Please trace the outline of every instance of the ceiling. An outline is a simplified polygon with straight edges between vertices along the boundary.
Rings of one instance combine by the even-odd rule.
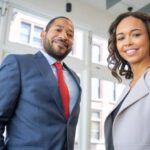
[[[134,11],[140,10],[146,12],[150,14],[150,0],[78,0],[84,2],[97,8],[104,11],[107,11],[113,15],[119,15],[121,13],[128,11],[128,8],[131,7],[133,8],[133,12]]]

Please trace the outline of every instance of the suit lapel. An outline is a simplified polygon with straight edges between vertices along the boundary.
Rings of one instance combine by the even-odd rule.
[[[63,65],[68,71],[71,75],[75,81],[80,91],[81,91],[81,86],[80,88],[79,79],[78,81],[77,77],[73,71],[69,69],[69,68],[64,62]]]
[[[37,52],[39,53],[35,54],[35,62],[44,79],[45,80],[46,80],[47,85],[49,89],[49,92],[51,92],[53,96],[53,100],[54,99],[59,111],[60,111],[61,114],[64,114],[63,108],[60,95],[57,83],[57,81],[53,72],[47,61],[43,55],[42,56],[41,52]]]
[[[121,96],[120,97],[114,108],[111,110],[107,117],[105,121],[105,132],[107,136],[106,138],[110,139],[109,138],[109,133],[111,133],[107,130],[112,130],[112,126],[113,122],[112,117],[112,113],[118,106],[122,101],[126,95],[129,91],[129,87],[128,87],[124,89]]]
[[[107,117],[110,117],[112,112],[114,111],[123,100],[125,96],[126,96],[129,91],[129,87],[127,87],[123,90],[122,94],[114,107],[110,112]]]
[[[130,90],[130,87],[128,85],[123,91],[119,99],[116,104],[115,108],[119,105],[127,94]]]
[[[145,80],[143,75],[141,78],[142,79],[140,79],[129,93],[127,97],[126,98],[126,99],[123,103],[118,113],[118,114],[120,113],[127,108],[133,104],[140,100],[144,97],[149,93],[149,90],[147,86],[146,85]]]
[[[78,79],[76,74],[70,69],[68,67],[64,62],[63,65],[68,71],[73,78],[76,83],[77,87],[79,90],[79,94],[76,100],[76,102],[71,113],[75,112],[74,111],[74,110],[79,103],[81,98],[81,89],[80,85],[79,81],[80,83],[79,79]],[[71,116],[71,115],[70,114],[70,116]]]

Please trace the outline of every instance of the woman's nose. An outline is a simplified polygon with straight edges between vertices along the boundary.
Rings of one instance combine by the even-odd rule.
[[[128,45],[132,45],[133,43],[132,38],[130,37],[126,37],[125,39],[125,43],[124,44],[128,46]]]

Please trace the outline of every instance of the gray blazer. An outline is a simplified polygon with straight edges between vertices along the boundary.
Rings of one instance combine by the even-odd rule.
[[[125,90],[124,90],[118,102],[115,107],[110,113],[107,117],[105,121],[105,136],[106,150],[113,150],[112,142],[111,139],[111,135],[113,140],[114,150],[150,150],[150,98],[150,70],[149,68],[139,80],[130,92],[129,92],[129,85]],[[112,122],[112,113],[118,106],[128,92],[129,93],[125,99],[120,108],[116,116]]]
[[[0,150],[62,150],[63,145],[65,145],[69,148],[66,150],[73,150],[76,127],[77,121],[78,121],[80,97],[81,95],[81,89],[79,85],[79,79],[75,73],[65,65],[66,69],[69,71],[76,83],[79,90],[79,94],[73,109],[71,113],[68,121],[66,121],[61,100],[60,94],[58,88],[57,81],[54,75],[52,70],[44,56],[39,52],[33,56],[32,54],[26,55],[11,55],[6,58],[2,64],[0,68]],[[4,127],[8,128],[7,129],[7,134],[5,142],[3,136]]]

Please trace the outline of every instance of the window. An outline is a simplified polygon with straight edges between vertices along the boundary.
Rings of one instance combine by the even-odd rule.
[[[100,86],[100,80],[96,78],[92,78],[91,83],[92,97],[92,99],[100,99],[101,95]]]
[[[92,78],[91,81],[91,90],[92,100],[97,100],[101,99],[102,100],[115,101],[119,98],[120,94],[123,90],[124,89],[124,85],[122,84],[117,84],[117,83],[105,80],[101,80],[97,78]]]
[[[29,43],[30,41],[31,25],[31,24],[25,22],[21,22],[20,32],[20,36],[19,41],[26,43]]]
[[[93,44],[92,47],[92,62],[95,63],[99,63],[101,60],[101,55],[99,54],[103,53],[101,51],[101,46],[97,44]]]
[[[70,54],[70,56],[76,57],[77,58],[82,59],[83,55],[82,57],[83,53],[83,31],[78,29],[75,29],[74,37],[74,41],[73,48]]]
[[[32,23],[32,24],[29,22],[30,23],[22,21],[21,23],[20,32],[20,36],[19,40],[22,44],[23,43],[33,46],[37,47],[41,47],[41,41],[40,34],[44,29],[43,27],[39,26],[36,25]]]
[[[100,142],[100,131],[101,119],[101,115],[100,111],[94,111],[93,109],[91,116],[92,114],[91,119],[91,142]]]
[[[107,63],[108,50],[107,45],[107,40],[101,38],[96,36],[93,36],[92,39],[92,63],[96,63],[98,64],[105,65],[106,67]]]
[[[102,87],[101,87],[103,90],[103,100],[105,100],[114,101],[115,99],[115,83],[110,81],[105,80],[101,80],[101,83]]]
[[[115,96],[116,100],[118,100],[120,96],[120,95],[123,91],[125,87],[125,85],[123,84],[116,84]]]
[[[41,41],[40,34],[43,30],[43,28],[38,26],[34,26],[33,34],[32,43],[34,45],[41,46]]]
[[[118,84],[114,82],[104,80],[102,81],[103,89],[103,99],[106,99],[110,101],[117,101],[125,86],[124,84]]]
[[[41,41],[40,34],[44,29],[44,28],[46,25],[46,21],[45,21],[41,19],[37,18],[37,16],[31,16],[31,15],[16,9],[13,10],[13,11],[11,23],[10,28],[9,36],[9,40],[10,42],[23,44],[34,47],[41,47]]]

